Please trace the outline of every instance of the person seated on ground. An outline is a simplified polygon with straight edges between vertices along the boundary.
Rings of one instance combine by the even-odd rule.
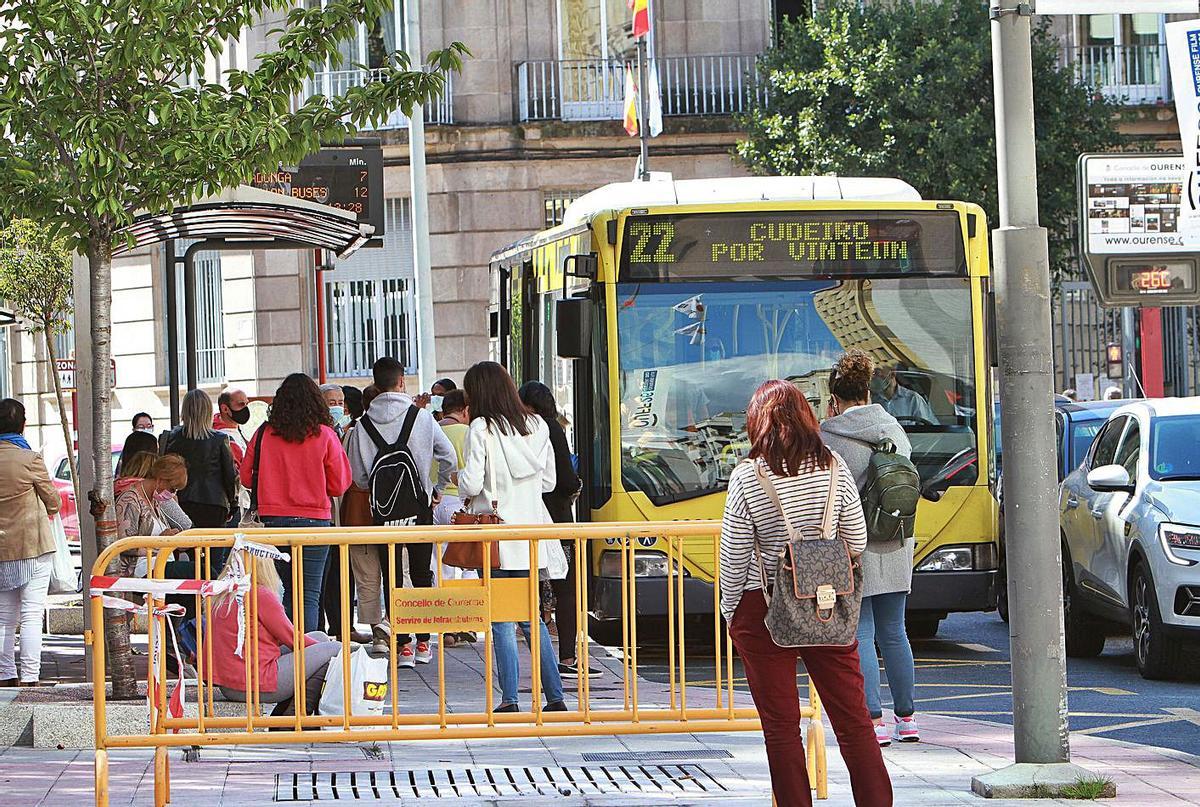
[[[926,398],[919,393],[899,383],[896,373],[896,368],[885,365],[876,366],[874,378],[871,384],[872,400],[880,405],[890,414],[902,423],[935,425],[939,422]]]
[[[281,599],[282,584],[273,559],[252,557],[256,581],[255,590],[258,628],[257,658],[259,702],[279,704],[273,714],[294,714],[295,676],[296,655],[294,651],[296,636],[295,627],[284,611]],[[251,653],[252,632],[244,631],[244,645],[238,654],[239,628],[245,619],[233,593],[225,592],[214,597],[211,610],[211,624],[206,634],[212,646],[212,664],[210,681],[228,700],[245,701],[247,691],[245,653]],[[303,666],[306,714],[316,714],[328,665],[340,652],[342,645],[320,632],[310,632],[303,637]],[[222,572],[221,578],[237,574],[232,558]],[[245,597],[244,607],[250,608],[250,597]]]

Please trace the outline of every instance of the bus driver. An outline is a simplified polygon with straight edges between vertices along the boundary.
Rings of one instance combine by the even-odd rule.
[[[923,396],[911,389],[898,383],[895,367],[881,365],[876,368],[874,380],[871,385],[872,401],[879,404],[898,421],[924,423],[933,425],[938,423],[930,405]]]

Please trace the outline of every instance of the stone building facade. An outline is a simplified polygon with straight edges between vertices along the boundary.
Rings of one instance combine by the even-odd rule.
[[[426,51],[460,40],[473,52],[442,100],[425,109],[436,372],[459,380],[466,367],[488,356],[488,258],[494,250],[556,222],[569,200],[597,186],[633,177],[639,144],[622,130],[623,66],[633,55],[626,0],[426,0],[421,3],[421,47]],[[331,380],[364,385],[373,359],[397,354],[415,376],[418,351],[411,246],[407,122],[399,111],[374,133],[384,143],[387,234],[384,248],[365,250],[335,266],[318,289],[313,253],[296,251],[202,254],[198,264],[199,376],[205,389],[242,388],[252,396],[270,396],[283,376],[296,370],[317,374],[319,350],[324,350]],[[730,154],[739,136],[733,116],[747,107],[755,92],[749,77],[756,56],[769,46],[776,17],[804,4],[775,0],[661,0],[655,3],[651,49],[664,103],[664,131],[651,145],[651,168],[685,179],[744,174]],[[1058,21],[1064,57],[1104,91],[1125,92],[1138,111],[1130,126],[1166,146],[1175,128],[1162,39],[1145,15],[1128,15],[1098,22],[1084,18]],[[117,364],[113,434],[124,435],[121,422],[144,410],[165,424],[168,402],[163,254],[157,248],[121,259],[114,265],[114,352]],[[12,326],[3,340],[10,370],[0,389],[26,401],[34,441],[55,443],[59,420],[43,348]],[[378,54],[403,44],[404,0],[395,0],[394,14],[343,46],[348,62],[373,66]],[[271,46],[273,20],[266,20],[243,34],[208,70],[209,81],[229,67],[243,67]],[[309,91],[329,94],[370,79],[369,69],[321,70]],[[316,310],[324,306],[328,343],[317,346]],[[59,352],[71,356],[71,339],[62,338]]]

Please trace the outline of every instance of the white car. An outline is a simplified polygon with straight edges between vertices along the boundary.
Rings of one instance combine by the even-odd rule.
[[[1066,477],[1060,491],[1060,521],[1063,544],[1064,603],[1067,655],[1081,657],[1100,655],[1104,647],[1106,622],[1131,625],[1137,666],[1145,678],[1165,678],[1177,673],[1181,651],[1186,642],[1200,640],[1200,397],[1138,401],[1115,409],[1097,435],[1083,463]]]

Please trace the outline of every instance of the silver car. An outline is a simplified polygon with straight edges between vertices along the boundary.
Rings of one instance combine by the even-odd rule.
[[[1097,656],[1104,650],[1106,622],[1132,625],[1136,662],[1143,678],[1164,678],[1175,674],[1184,643],[1200,640],[1200,397],[1150,400],[1127,404],[1111,413],[1082,464],[1065,478],[1060,491],[1060,520],[1063,544],[1064,602],[1067,655],[1077,657]]]

